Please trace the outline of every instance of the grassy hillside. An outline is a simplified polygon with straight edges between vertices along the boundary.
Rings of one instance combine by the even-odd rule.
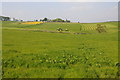
[[[3,23],[3,28],[18,28],[33,29],[48,30],[52,31],[56,31],[58,29],[56,28],[61,28],[65,30],[66,29],[67,29],[71,32],[90,32],[91,33],[95,32],[96,34],[96,30],[95,30],[97,26],[97,24],[102,24],[106,25],[107,29],[107,31],[112,30],[110,29],[115,30],[117,30],[118,22],[112,22],[98,23],[54,23],[56,22],[50,23],[46,23],[34,25],[32,24],[21,24],[21,22],[16,22],[6,21],[4,22]],[[81,31],[80,30],[81,28]]]
[[[118,49],[118,38],[117,27],[117,23],[115,22],[99,23],[101,24],[105,24],[107,27],[107,32],[105,33],[98,33],[95,29],[97,23],[45,23],[38,25],[31,25],[19,24],[19,22],[3,22],[3,52],[2,57],[3,55],[3,63],[2,61],[3,67],[3,77],[6,78],[58,78],[113,78],[117,77]],[[80,32],[79,28],[82,24],[83,30],[81,31],[88,33],[94,33],[92,34],[85,34],[77,35],[73,34],[55,33],[44,32],[21,30],[19,29],[38,29],[43,30],[56,31],[56,29],[60,27],[64,29],[68,28],[70,32]]]

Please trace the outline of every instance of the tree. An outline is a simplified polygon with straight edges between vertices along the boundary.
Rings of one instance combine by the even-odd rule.
[[[37,22],[38,22],[38,20],[34,20]]]
[[[42,19],[39,20],[42,21]]]
[[[13,18],[13,21],[20,21],[17,19]]]
[[[4,21],[10,21],[10,17],[3,17],[4,19]]]
[[[70,22],[71,21],[66,19],[65,23],[66,22]]]
[[[59,18],[57,18],[51,21],[55,22],[65,22],[65,21]]]
[[[22,22],[23,22],[23,20],[19,20]]]
[[[10,21],[10,17],[8,17],[0,16],[0,20],[3,21]]]
[[[41,21],[47,21],[49,19],[45,18]]]
[[[70,22],[70,20],[66,20],[68,19],[64,20],[60,18],[57,18],[52,20],[47,18],[42,19],[44,20],[40,19],[40,21],[41,21],[54,22]]]

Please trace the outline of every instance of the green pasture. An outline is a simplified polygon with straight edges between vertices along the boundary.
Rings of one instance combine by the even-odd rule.
[[[117,78],[118,76],[118,45],[118,33],[117,22],[94,23],[45,23],[37,25],[32,25],[20,24],[20,22],[15,22],[6,21],[2,22],[2,74],[3,78]],[[66,34],[68,33],[56,33],[46,32],[23,30],[21,29],[37,29],[42,30],[55,31],[59,27],[63,29],[67,29],[72,33]],[[96,30],[96,25],[98,24],[105,24],[107,28],[106,29],[107,32],[99,33]],[[74,32],[85,33],[92,33],[90,34],[73,34]],[[80,27],[82,27],[82,30],[80,30]]]

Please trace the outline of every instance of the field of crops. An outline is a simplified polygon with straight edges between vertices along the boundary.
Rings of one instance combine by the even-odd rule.
[[[44,22],[21,22],[21,24],[42,24]]]
[[[4,21],[2,24],[3,29],[1,30],[3,31],[2,38],[2,58],[3,58],[2,62],[3,74],[2,72],[3,78],[113,78],[118,77],[118,33],[117,22],[94,23],[55,23],[55,22],[39,24],[28,24],[30,25],[24,24],[20,24],[20,22],[16,22]],[[106,31],[108,32],[98,33],[96,30],[96,25],[98,24],[102,24],[106,25]],[[65,32],[69,32],[69,34],[60,32],[56,33],[52,33],[57,32],[57,28],[62,28],[63,30],[68,29],[68,31],[62,31]],[[87,34],[81,34],[77,35],[72,33],[89,33]],[[33,30],[36,29],[37,31]]]

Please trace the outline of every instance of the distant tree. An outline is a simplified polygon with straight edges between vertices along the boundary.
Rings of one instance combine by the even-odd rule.
[[[22,22],[23,22],[23,20],[19,20]]]
[[[4,21],[10,21],[10,17],[3,17],[4,19]]]
[[[39,20],[42,21],[42,19]]]
[[[71,21],[66,19],[65,23],[66,22],[70,22]]]
[[[16,21],[15,17],[14,19],[13,17],[13,21]]]
[[[38,22],[38,20],[34,20],[37,22]]]
[[[65,21],[59,18],[57,18],[51,21],[55,22],[65,22]]]
[[[0,21],[3,21],[3,16],[0,16]]]
[[[40,19],[40,21],[41,21],[54,22],[70,22],[70,20],[66,20],[68,19],[64,20],[60,18],[57,18],[52,20],[47,18],[42,19],[44,20]]]
[[[8,17],[0,16],[0,20],[3,21],[10,21],[10,17]]]
[[[41,21],[47,21],[49,19],[45,18]]]
[[[13,18],[13,21],[20,21],[17,19]]]

